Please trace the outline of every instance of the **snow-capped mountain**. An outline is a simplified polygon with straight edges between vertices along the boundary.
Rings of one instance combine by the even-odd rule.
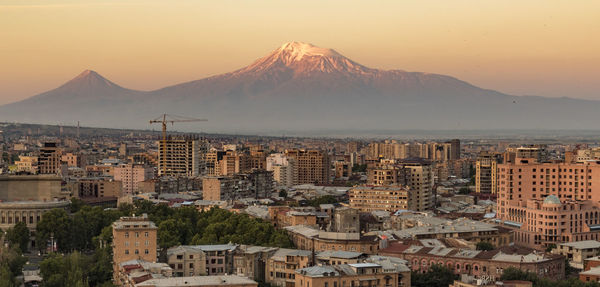
[[[198,130],[218,132],[269,132],[279,134],[287,132],[342,129],[346,130],[461,129],[596,129],[596,123],[600,118],[597,114],[600,102],[567,98],[518,97],[476,87],[466,82],[444,75],[369,68],[351,60],[334,50],[317,47],[307,43],[289,42],[249,65],[233,72],[175,85],[149,92],[135,91],[120,87],[92,71],[87,71],[56,89],[19,102],[0,107],[0,121],[11,121],[49,123],[59,122],[67,124],[79,121],[86,125],[115,127],[148,128],[147,120],[165,112],[174,114],[210,118]]]

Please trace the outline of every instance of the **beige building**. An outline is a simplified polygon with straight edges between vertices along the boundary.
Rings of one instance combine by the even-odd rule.
[[[410,192],[408,198],[409,202],[408,205],[412,210],[421,211],[427,210],[433,207],[434,197],[432,190],[434,182],[433,173],[431,164],[423,161],[412,161],[410,162],[403,162],[404,180],[404,184],[409,187]]]
[[[122,182],[122,189],[123,195],[131,195],[140,192],[141,188],[140,183],[147,180],[154,178],[154,169],[151,167],[142,165],[134,164],[125,164],[114,167],[114,180]]]
[[[278,185],[288,187],[294,186],[298,184],[297,175],[297,167],[295,159],[287,157],[282,154],[270,154],[266,159],[266,171],[273,171],[273,176],[274,180]]]
[[[404,277],[395,268],[385,269],[380,265],[375,263],[354,263],[352,264],[347,264],[327,266],[314,266],[300,269],[295,271],[295,287],[316,287],[371,286],[384,286],[389,287],[410,286],[410,271],[403,272],[408,276],[408,280],[402,280]]]
[[[368,168],[367,172],[368,176],[367,185],[381,186],[402,185],[409,187],[408,198],[408,207],[413,210],[422,211],[430,209],[433,205],[434,198],[433,194],[434,176],[433,169],[431,163],[423,160],[408,160],[399,162],[382,160]]]
[[[275,247],[249,246],[247,245],[241,245],[234,251],[233,262],[233,270],[234,274],[256,280],[256,281],[265,282],[266,278],[266,268],[267,260],[279,249]]]
[[[204,173],[206,162],[206,155],[208,152],[208,142],[192,137],[170,137],[166,140],[160,140],[158,143],[158,176],[165,176],[179,177],[184,176],[197,176]]]
[[[233,178],[229,177],[217,176],[212,176],[203,178],[202,189],[203,187],[203,200],[218,201],[230,200],[234,192],[234,182]]]
[[[307,250],[303,250],[287,249],[281,248],[274,253],[267,261],[266,268],[266,283],[272,284],[270,286],[285,287],[293,287],[295,283],[295,277],[296,275],[295,270],[307,267],[311,265],[313,259],[312,256],[312,252]]]
[[[206,254],[201,249],[190,246],[178,246],[167,249],[167,260],[169,265],[173,270],[173,275],[177,277],[207,275],[206,264]]]
[[[362,212],[369,212],[377,210],[392,212],[405,209],[409,209],[408,202],[409,188],[402,186],[357,186],[352,188],[348,191],[349,197],[350,207],[361,211]]]
[[[113,232],[113,255],[114,273],[118,274],[118,268],[120,263],[131,260],[138,259],[150,262],[156,262],[157,258],[157,228],[155,224],[149,220],[145,213],[141,216],[135,217],[122,217],[112,224]]]
[[[330,165],[329,158],[326,152],[315,150],[300,150],[296,149],[294,150],[285,150],[285,156],[288,157],[293,158],[297,165],[296,169],[297,175],[297,184],[325,184],[329,182]]]
[[[61,150],[57,147],[56,143],[46,142],[40,150],[38,158],[38,174],[61,174]]]
[[[122,196],[122,185],[120,181],[116,181],[102,178],[81,178],[74,180],[67,182],[67,188],[71,195],[84,200],[92,198],[112,198],[116,199]]]
[[[600,254],[600,242],[595,240],[588,240],[584,241],[581,241],[564,243],[559,245],[551,251],[554,254],[559,254],[565,256],[569,262],[572,267],[579,269],[584,269],[584,264],[586,259],[594,257]]]
[[[37,174],[38,170],[38,157],[36,156],[25,156],[19,155],[19,160],[15,161],[16,169],[17,172],[21,172],[33,174]]]

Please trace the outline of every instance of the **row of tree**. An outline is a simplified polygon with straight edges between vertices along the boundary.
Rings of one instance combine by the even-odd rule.
[[[268,222],[242,214],[234,213],[217,208],[201,213],[193,207],[172,208],[164,204],[156,205],[148,201],[138,201],[133,204],[121,204],[118,209],[106,209],[88,206],[73,198],[70,214],[62,209],[54,209],[44,214],[37,226],[36,238],[37,246],[42,252],[56,243],[56,250],[68,255],[52,253],[43,260],[40,267],[45,286],[109,286],[112,273],[112,251],[110,247],[112,240],[112,223],[122,216],[140,215],[146,213],[158,227],[158,245],[163,251],[172,246],[192,244],[216,244],[231,243],[284,247],[294,247],[285,231],[277,230]],[[21,246],[19,236],[15,236],[14,245],[27,247],[27,243]]]
[[[557,281],[546,278],[540,277],[535,273],[523,271],[513,267],[504,269],[500,280],[518,280],[529,281],[533,283],[533,287],[600,287],[600,283],[592,281],[590,282],[584,282],[576,278],[571,277],[565,280],[561,280]]]

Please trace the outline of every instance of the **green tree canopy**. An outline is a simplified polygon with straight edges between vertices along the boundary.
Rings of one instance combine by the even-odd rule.
[[[15,224],[14,227],[7,229],[6,239],[10,244],[11,246],[15,246],[22,253],[27,252],[29,243],[30,236],[30,232],[28,227],[27,227],[26,223],[21,221]]]
[[[445,266],[436,264],[431,266],[428,271],[424,273],[416,272],[411,272],[411,286],[416,287],[427,287],[448,286],[458,279],[458,275],[454,274],[453,270],[452,270]]]
[[[476,244],[476,249],[478,250],[487,251],[495,249],[495,247],[492,243],[485,241],[481,241]]]

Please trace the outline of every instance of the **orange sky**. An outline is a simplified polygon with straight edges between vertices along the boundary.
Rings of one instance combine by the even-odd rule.
[[[478,86],[518,95],[529,94],[557,97],[561,96],[600,99],[600,1],[363,1],[221,0],[215,1],[55,0],[2,0],[0,4],[0,104],[16,101],[56,87],[75,76],[85,69],[92,69],[124,87],[146,90],[234,70],[248,64],[286,42],[294,40],[332,48],[367,67],[438,73],[454,76]]]

